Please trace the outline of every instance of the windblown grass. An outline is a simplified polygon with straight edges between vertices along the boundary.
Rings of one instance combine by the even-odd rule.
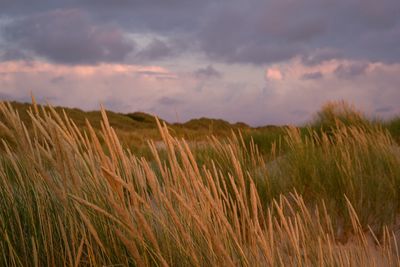
[[[400,143],[400,117],[395,117],[397,118],[394,118],[385,123],[385,125],[391,134],[396,140],[399,145]]]
[[[58,113],[52,108],[34,106],[29,112],[33,130],[29,131],[9,103],[0,103],[0,112],[4,118],[1,127],[8,139],[2,143],[5,148],[0,159],[0,265],[11,266],[226,266],[398,266],[400,261],[394,224],[399,211],[400,159],[396,146],[388,132],[381,128],[367,129],[363,126],[339,126],[327,135],[311,132],[306,138],[295,129],[288,129],[285,140],[287,148],[284,153],[277,153],[276,145],[272,145],[267,162],[254,142],[247,143],[239,133],[225,142],[213,137],[203,146],[193,149],[183,140],[172,137],[167,127],[159,124],[159,129],[164,145],[162,152],[150,141],[151,159],[140,158],[123,147],[103,109],[100,133],[88,123],[83,132],[65,115]]]
[[[366,127],[372,124],[362,112],[358,110],[351,104],[342,100],[343,101],[332,101],[328,102],[322,106],[321,110],[316,113],[313,123],[314,128],[321,128],[323,132],[328,132],[337,126],[354,126],[354,125]]]

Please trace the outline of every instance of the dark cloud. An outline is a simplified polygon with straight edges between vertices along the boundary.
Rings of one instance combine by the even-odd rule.
[[[207,78],[220,78],[222,77],[222,73],[217,70],[211,65],[208,66],[203,68],[201,68],[194,72],[194,75],[198,78],[202,79]]]
[[[355,1],[357,6],[360,9],[357,11],[352,11],[355,15],[360,21],[362,23],[369,27],[376,29],[383,29],[392,28],[398,22],[399,16],[400,6],[399,1],[395,0],[383,0],[379,1],[371,0],[358,0],[360,1]]]
[[[10,16],[23,15],[35,13],[53,9],[58,8],[65,8],[66,1],[41,0],[36,0],[33,6],[32,1],[28,0],[0,0],[0,14]]]
[[[199,34],[199,40],[201,49],[211,58],[218,59],[227,62],[249,63],[260,64],[285,60],[290,58],[299,53],[304,48],[301,46],[296,46],[279,37],[281,33],[276,24],[267,21],[263,21],[267,16],[263,17],[258,8],[251,10],[250,5],[247,7],[240,5],[233,5],[229,7],[223,6],[212,13],[211,18],[206,24]]]
[[[42,12],[48,12],[57,9],[80,9],[90,14],[93,19],[100,23],[109,22],[117,24],[123,29],[127,31],[137,31],[146,32],[151,31],[164,32],[174,32],[178,30],[182,30],[191,31],[198,26],[199,22],[204,18],[204,10],[207,8],[209,3],[215,3],[221,0],[205,0],[201,1],[189,0],[122,0],[37,0],[33,2],[29,0],[0,0],[0,14],[13,17],[18,16],[28,16]]]
[[[349,79],[365,74],[369,65],[370,64],[364,63],[353,63],[349,65],[344,65],[342,64],[337,67],[334,71],[334,73],[338,78],[343,79]]]
[[[28,55],[29,54],[23,51],[23,50],[12,48],[7,48],[2,52],[0,49],[0,62],[3,61],[8,61],[21,60],[28,61],[32,60],[32,56]]]
[[[68,10],[58,10],[28,17],[15,21],[5,27],[4,34],[6,40],[11,46],[18,45],[19,49],[34,53],[38,56],[46,58],[54,62],[69,64],[96,64],[102,62],[119,62],[124,60],[127,55],[133,50],[133,44],[127,40],[119,29],[108,25],[96,25],[92,23],[85,13],[75,9]]]
[[[311,72],[313,73],[308,73],[304,74],[301,78],[303,80],[318,80],[323,78],[323,74],[320,72]]]
[[[142,62],[146,62],[151,61],[164,59],[172,56],[176,54],[176,51],[169,45],[165,42],[159,39],[154,39],[144,48],[135,55],[135,59],[136,59]]]
[[[307,66],[314,66],[333,59],[339,59],[343,57],[341,53],[336,49],[332,49],[326,48],[324,49],[318,49],[309,53],[310,54],[304,55],[301,57],[302,63]]]
[[[27,0],[2,0],[0,4],[0,14],[11,19],[18,17],[23,19],[11,23],[6,39],[15,44],[42,56],[58,62],[69,63],[91,63],[115,61],[122,61],[128,53],[132,51],[132,45],[124,37],[124,33],[149,34],[164,37],[156,39],[143,50],[137,53],[137,60],[146,61],[160,60],[185,52],[175,43],[169,40],[179,37],[189,45],[192,53],[203,53],[211,60],[229,63],[245,63],[261,65],[289,60],[294,57],[300,57],[305,65],[313,65],[335,58],[388,62],[400,62],[400,0],[299,0],[295,1],[267,0],[232,1],[212,0],[197,1],[193,0],[69,0],[38,0],[33,3]]]
[[[202,49],[212,58],[216,58],[228,62],[263,64],[282,61],[298,56],[305,58],[308,64],[314,64],[337,57],[341,57],[379,61],[400,61],[399,46],[395,44],[400,42],[400,1],[394,0],[384,0],[383,2],[355,0],[323,1],[311,0],[291,1],[271,0],[269,1],[250,1],[245,3],[237,1],[234,5],[230,2],[229,7],[221,5],[219,11],[215,11],[204,27],[199,38]],[[380,11],[374,11],[377,5]]]

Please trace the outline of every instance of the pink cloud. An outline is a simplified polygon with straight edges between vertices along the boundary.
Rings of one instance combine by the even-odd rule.
[[[266,71],[266,79],[268,80],[272,80],[279,81],[283,80],[283,75],[281,71],[277,68],[268,68]]]
[[[89,66],[91,65],[81,65],[73,66],[53,64],[46,62],[38,61],[32,62],[16,61],[0,62],[0,74],[21,73],[49,73],[62,75],[63,74],[72,74],[80,76],[88,76],[95,75],[100,73],[104,75],[113,75],[117,73],[124,74],[141,74],[145,75],[156,74],[173,77],[177,76],[165,68],[160,66],[142,66],[138,65],[116,64],[104,64]]]
[[[113,102],[121,102],[121,106],[115,106],[111,108],[127,111],[145,109],[155,103],[158,96],[169,95],[177,91],[179,80],[178,75],[162,66],[149,66],[118,64],[103,64],[92,66],[75,66],[61,65],[38,61],[28,63],[21,61],[0,62],[0,93],[16,99],[27,99],[31,90],[38,98],[49,99],[53,104],[80,107],[86,109],[97,109],[100,103]]]
[[[168,120],[175,121],[177,112],[182,121],[195,117],[203,116],[221,118],[233,121],[244,121],[253,125],[297,123],[304,122],[310,119],[312,114],[318,110],[323,103],[329,100],[343,99],[353,103],[370,114],[376,114],[388,117],[399,112],[400,91],[397,85],[400,84],[400,64],[368,63],[365,71],[354,79],[341,79],[335,72],[339,66],[343,66],[342,71],[353,70],[349,67],[363,62],[344,60],[332,60],[311,66],[302,64],[301,60],[295,59],[287,63],[269,66],[267,70],[254,67],[224,66],[224,77],[220,79],[199,79],[191,72],[176,72],[162,66],[149,66],[118,64],[104,64],[93,66],[71,66],[52,64],[38,61],[29,63],[15,61],[0,63],[0,95],[16,99],[28,100],[31,90],[38,99],[48,99],[52,104],[92,109],[98,109],[101,103],[113,110],[124,112],[131,112],[139,110],[156,114]],[[307,80],[303,76],[310,73],[315,75],[309,75]],[[320,79],[315,73],[322,73]]]

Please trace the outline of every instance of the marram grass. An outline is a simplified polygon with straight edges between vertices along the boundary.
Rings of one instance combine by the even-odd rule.
[[[343,125],[327,135],[311,132],[306,138],[294,129],[288,129],[285,153],[272,153],[266,162],[254,143],[247,144],[239,134],[226,141],[211,138],[200,150],[193,149],[184,141],[172,137],[165,126],[158,125],[164,144],[163,152],[150,140],[151,159],[140,158],[126,150],[109,124],[104,109],[102,113],[101,132],[96,132],[88,123],[85,129],[80,129],[64,114],[55,112],[51,107],[45,108],[35,105],[29,113],[33,129],[29,131],[9,103],[0,103],[0,111],[4,119],[0,125],[6,136],[0,158],[0,265],[5,266],[400,266],[400,261],[396,228],[396,217],[399,211],[400,159],[397,147],[385,130]]]

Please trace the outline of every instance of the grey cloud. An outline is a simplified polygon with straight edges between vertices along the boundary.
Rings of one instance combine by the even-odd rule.
[[[225,58],[229,62],[245,63],[260,64],[260,65],[268,63],[279,62],[291,59],[292,58],[303,51],[303,47],[287,44],[288,45],[283,44],[281,45],[277,44],[269,45],[258,44],[254,43],[254,44],[249,43],[244,45],[238,49],[235,49],[233,54],[226,54]]]
[[[348,65],[344,65],[342,64],[337,67],[334,72],[334,73],[338,78],[345,79],[349,79],[365,74],[369,64],[365,63],[355,63]]]
[[[400,0],[332,0],[328,1],[314,0],[285,1],[279,0],[220,1],[206,0],[202,1],[188,0],[118,0],[114,1],[102,0],[37,0],[34,5],[28,0],[0,1],[0,14],[13,18],[18,16],[25,17],[26,24],[19,23],[17,29],[25,29],[32,41],[28,48],[40,55],[59,62],[78,61],[71,54],[70,50],[76,50],[76,55],[87,56],[86,62],[108,61],[121,61],[132,49],[123,37],[123,32],[140,34],[149,33],[162,36],[169,40],[178,37],[183,39],[185,43],[190,43],[191,52],[205,54],[211,60],[229,63],[247,63],[259,65],[284,61],[297,56],[303,59],[303,64],[314,65],[333,58],[345,58],[370,61],[400,62]],[[55,46],[54,42],[40,42],[44,48],[42,49],[34,42],[41,38],[49,38],[49,34],[34,34],[34,26],[27,22],[37,22],[40,12],[54,13],[57,8],[61,10],[76,9],[87,13],[92,20],[85,22],[76,17],[76,27],[54,22],[54,19],[46,19],[48,32],[68,34],[68,27],[77,31],[69,40],[61,39],[65,44],[65,56],[55,55],[48,46]],[[172,55],[177,55],[185,50],[177,49],[176,44],[166,41],[156,42],[139,53],[143,62],[167,58]],[[82,40],[82,43],[94,42],[94,49],[87,51],[79,45],[73,46],[71,40],[81,40],[87,28],[96,30],[90,40]],[[11,40],[19,44],[25,40],[19,35]],[[102,36],[110,34],[115,36],[110,39]]]
[[[323,74],[320,72],[311,72],[313,73],[308,73],[304,74],[301,78],[303,80],[318,80],[323,78]]]
[[[201,50],[205,52],[209,58],[217,59],[221,61],[232,63],[245,63],[262,64],[286,60],[293,57],[304,49],[302,45],[297,46],[288,42],[272,41],[273,37],[268,38],[264,35],[257,32],[259,30],[253,28],[252,25],[246,25],[245,21],[242,26],[240,23],[249,19],[240,14],[232,14],[225,17],[221,16],[215,21],[209,24],[200,34],[200,44]]]
[[[207,78],[220,78],[222,77],[222,73],[215,69],[212,65],[208,65],[207,67],[201,68],[195,71],[194,74],[197,78],[202,78],[200,79]]]
[[[200,45],[206,54],[213,58],[218,58],[222,61],[243,63],[262,64],[284,61],[307,52],[310,41],[322,34],[325,30],[324,22],[318,17],[307,16],[307,14],[302,14],[295,6],[291,7],[281,3],[283,1],[272,1],[268,2],[256,1],[252,1],[245,5],[241,2],[237,2],[229,7],[225,6],[221,6],[219,10],[215,11],[212,18],[208,22],[200,34]]]
[[[300,27],[294,27],[290,29],[287,33],[287,39],[294,42],[299,41],[297,42],[311,41],[313,38],[323,34],[326,29],[325,23],[322,20],[322,22],[318,19],[314,20],[302,22],[301,21]]]
[[[327,48],[321,48],[323,49],[318,49],[307,54],[308,55],[303,55],[301,58],[303,64],[307,66],[314,66],[333,59],[339,59],[343,57],[343,56],[337,49]]]
[[[11,45],[16,45],[20,48],[34,53],[37,55],[58,63],[73,64],[96,64],[102,62],[116,62],[123,61],[126,56],[133,50],[133,44],[128,41],[119,29],[108,25],[96,25],[91,22],[84,12],[74,9],[68,10],[58,10],[28,17],[13,22],[5,27],[4,34],[6,40]]]
[[[32,56],[22,50],[13,48],[6,48],[2,53],[0,50],[0,62],[3,61],[4,61],[23,60],[28,61],[32,60]]]
[[[154,39],[144,48],[135,55],[135,59],[146,62],[147,61],[151,61],[164,59],[168,57],[172,56],[176,54],[176,51],[170,46],[165,42],[159,39]]]
[[[237,1],[229,7],[223,6],[211,16],[201,34],[200,39],[201,48],[211,57],[230,62],[261,64],[283,61],[298,56],[305,58],[309,65],[341,56],[346,58],[396,62],[400,62],[399,46],[394,43],[400,43],[400,1],[394,0],[384,0],[383,2],[355,0],[323,1],[312,0],[290,1],[271,0],[267,1],[252,1],[244,3]],[[333,51],[318,52],[328,47]],[[378,6],[379,12],[374,11],[375,6]],[[378,25],[387,25],[382,28]],[[383,45],[387,49],[382,49]]]
[[[354,12],[357,17],[364,23],[370,27],[377,29],[382,29],[394,27],[398,19],[400,9],[398,0],[383,0],[379,1],[373,0],[361,0],[355,2],[358,4],[359,10],[358,12]]]
[[[114,1],[102,0],[103,5],[99,5],[97,0],[86,0],[85,3],[85,9],[92,10],[96,10],[95,17],[101,20],[109,20],[117,23],[128,31],[135,30],[135,31],[144,32],[152,31],[163,35],[167,34],[176,36],[182,33],[189,34],[195,32],[200,28],[203,21],[208,19],[208,13],[209,7],[225,1],[221,0],[204,0],[200,1],[194,0],[139,0]]]
[[[57,1],[47,0],[36,0],[34,6],[32,6],[32,1],[28,0],[0,0],[0,14],[13,16],[20,15],[24,15],[33,13],[40,12],[56,8],[61,8],[65,7],[65,1]]]

